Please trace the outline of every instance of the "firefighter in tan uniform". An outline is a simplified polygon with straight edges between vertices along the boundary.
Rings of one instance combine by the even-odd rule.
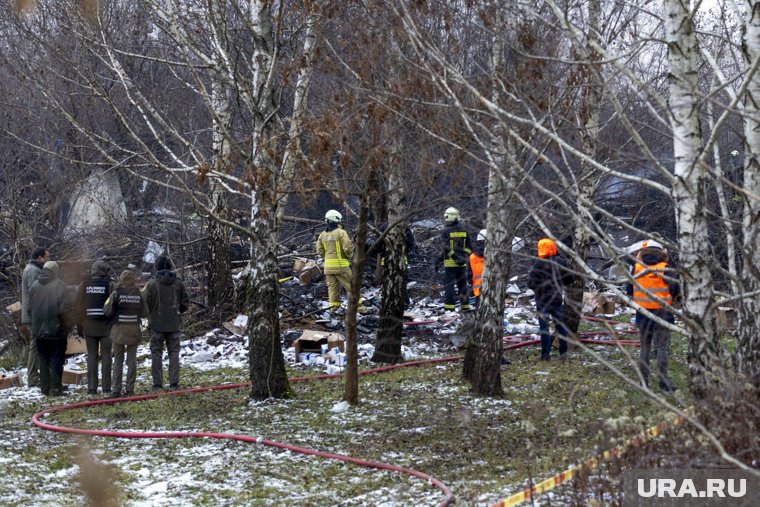
[[[354,250],[354,245],[347,233],[341,226],[342,216],[337,210],[330,210],[325,214],[326,230],[319,235],[316,244],[317,254],[324,259],[324,272],[328,288],[329,306],[331,312],[341,307],[340,292],[341,286],[348,292],[350,288],[351,271],[350,260]],[[361,304],[361,299],[357,310],[363,313],[366,309]]]

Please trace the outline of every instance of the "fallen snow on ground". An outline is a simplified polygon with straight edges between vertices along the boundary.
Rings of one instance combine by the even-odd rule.
[[[285,497],[289,502],[325,505],[345,503],[345,499],[334,498],[328,483],[314,482],[294,491],[292,481],[270,475],[270,464],[278,463],[277,469],[297,470],[328,466],[325,461],[257,445],[242,445],[234,442],[203,439],[139,440],[95,438],[89,443],[100,461],[115,466],[130,478],[120,485],[127,491],[128,505],[136,507],[225,504],[227,491],[266,490],[264,496],[252,496],[252,502],[263,505],[277,505]],[[78,488],[67,487],[79,473],[78,466],[69,466],[50,472],[50,463],[40,463],[17,449],[29,449],[30,454],[49,455],[52,449],[75,442],[71,437],[38,429],[29,423],[26,428],[9,430],[0,424],[0,466],[16,470],[26,477],[42,477],[44,487],[37,483],[7,484],[0,477],[0,496],[3,504],[28,505],[83,504]],[[410,309],[414,320],[433,321],[426,325],[408,329],[402,354],[406,360],[460,353],[450,339],[463,317],[457,313],[438,313],[439,302],[424,299]],[[223,329],[215,329],[206,334],[181,341],[181,367],[205,371],[227,368],[246,370],[248,358],[248,338],[236,336]],[[36,389],[21,387],[0,390],[0,422],[5,410],[28,410],[29,414],[50,402]],[[345,429],[373,415],[379,407],[370,402],[354,407],[344,407],[339,403],[326,405],[325,410],[328,423]],[[393,480],[404,493],[404,498],[414,498],[417,505],[434,505],[441,500],[441,493],[423,481],[393,475]],[[515,305],[504,309],[505,331],[519,334],[537,333],[537,322],[530,306]],[[492,410],[516,412],[507,399],[480,399],[460,398],[463,423],[470,415],[481,416]],[[350,500],[350,505],[397,506],[397,490],[378,485]],[[149,384],[150,352],[147,344],[138,347],[138,390]],[[450,385],[420,384],[404,385],[410,391],[435,391],[441,398],[457,394],[458,387]],[[386,472],[354,467],[351,481],[374,483],[378,475]],[[414,467],[408,454],[390,450],[381,459]],[[360,362],[368,363],[375,349],[369,342],[359,345]],[[84,354],[67,359],[67,369],[82,369],[86,366]],[[359,430],[345,430],[345,438],[357,440],[373,437]],[[72,399],[82,399],[87,386],[71,386]],[[285,360],[296,367],[294,348],[284,349]],[[249,410],[268,410],[267,403],[249,403]],[[292,434],[294,441],[309,442],[310,434]],[[477,498],[477,505],[495,500],[492,496]],[[425,433],[430,427],[422,425],[409,432]],[[537,371],[535,380],[543,381],[548,372]],[[251,467],[243,469],[234,465],[244,459]],[[160,428],[134,428],[138,430],[166,431]],[[332,372],[329,363],[318,367]],[[224,423],[220,420],[217,431],[224,431]],[[25,382],[26,370],[17,371]]]

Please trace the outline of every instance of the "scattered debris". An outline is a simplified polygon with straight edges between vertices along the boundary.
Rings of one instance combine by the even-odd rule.
[[[67,341],[67,346],[65,354],[67,356],[80,354],[88,352],[87,351],[86,343],[85,338],[73,335],[69,335]]]
[[[347,411],[350,407],[349,403],[348,402],[344,400],[335,404],[330,410],[333,413],[343,413]]]
[[[587,314],[614,314],[616,309],[616,301],[613,294],[584,292],[583,295],[583,312]]]
[[[21,387],[21,380],[19,375],[15,373],[8,373],[4,372],[0,372],[0,389],[5,389],[13,387]]]

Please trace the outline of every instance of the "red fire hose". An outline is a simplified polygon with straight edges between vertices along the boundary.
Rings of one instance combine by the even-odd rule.
[[[250,387],[250,383],[241,383],[189,389],[184,390],[119,398],[86,401],[49,408],[33,415],[32,423],[41,429],[58,432],[106,437],[125,438],[206,438],[234,440],[264,445],[297,453],[341,461],[365,467],[401,473],[422,479],[439,489],[445,496],[438,505],[442,507],[449,505],[452,499],[452,493],[446,485],[432,476],[410,468],[305,448],[264,438],[234,434],[198,431],[145,432],[84,429],[45,423],[42,419],[54,413],[99,405],[105,405],[153,399],[166,396],[176,396],[195,393]],[[464,356],[452,356],[443,358],[414,361],[359,371],[360,375],[374,374],[402,368],[461,360]],[[509,338],[527,338],[523,341],[507,344],[503,350],[512,350],[539,343],[541,340],[529,339],[531,335],[516,335]],[[635,346],[639,341],[629,340],[602,340],[582,339],[582,343]],[[342,373],[290,378],[291,383],[340,377]],[[608,332],[591,334],[608,334]]]

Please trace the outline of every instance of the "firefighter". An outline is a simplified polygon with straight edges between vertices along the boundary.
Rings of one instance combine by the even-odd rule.
[[[341,227],[342,216],[337,210],[329,210],[325,215],[326,230],[319,235],[316,244],[317,254],[324,259],[324,272],[328,288],[329,310],[334,311],[341,307],[340,292],[341,286],[348,292],[350,288],[351,273],[350,260],[354,250],[354,246],[346,231]],[[357,310],[363,313],[367,310],[361,303],[361,298]]]
[[[444,213],[445,226],[441,236],[442,244],[442,251],[438,258],[437,268],[442,264],[444,269],[444,284],[445,290],[444,311],[455,311],[457,298],[460,302],[462,311],[470,311],[467,275],[467,268],[469,256],[472,252],[472,246],[468,233],[459,223],[460,214],[456,208],[450,207]]]
[[[481,229],[478,234],[471,254],[469,258],[469,265],[471,278],[471,283],[472,293],[474,297],[475,307],[477,307],[481,291],[483,274],[484,272],[484,256],[485,242],[487,233],[487,229]]]
[[[638,253],[632,273],[634,282],[627,285],[627,292],[632,298],[637,309],[636,320],[641,345],[640,352],[639,369],[643,384],[648,386],[650,371],[650,354],[653,347],[655,351],[658,370],[659,389],[669,394],[675,390],[668,377],[668,368],[670,337],[670,331],[664,326],[641,312],[641,308],[667,322],[674,323],[674,316],[669,307],[681,297],[681,288],[674,272],[668,265],[668,254],[661,244],[653,240],[644,241],[642,250]]]

